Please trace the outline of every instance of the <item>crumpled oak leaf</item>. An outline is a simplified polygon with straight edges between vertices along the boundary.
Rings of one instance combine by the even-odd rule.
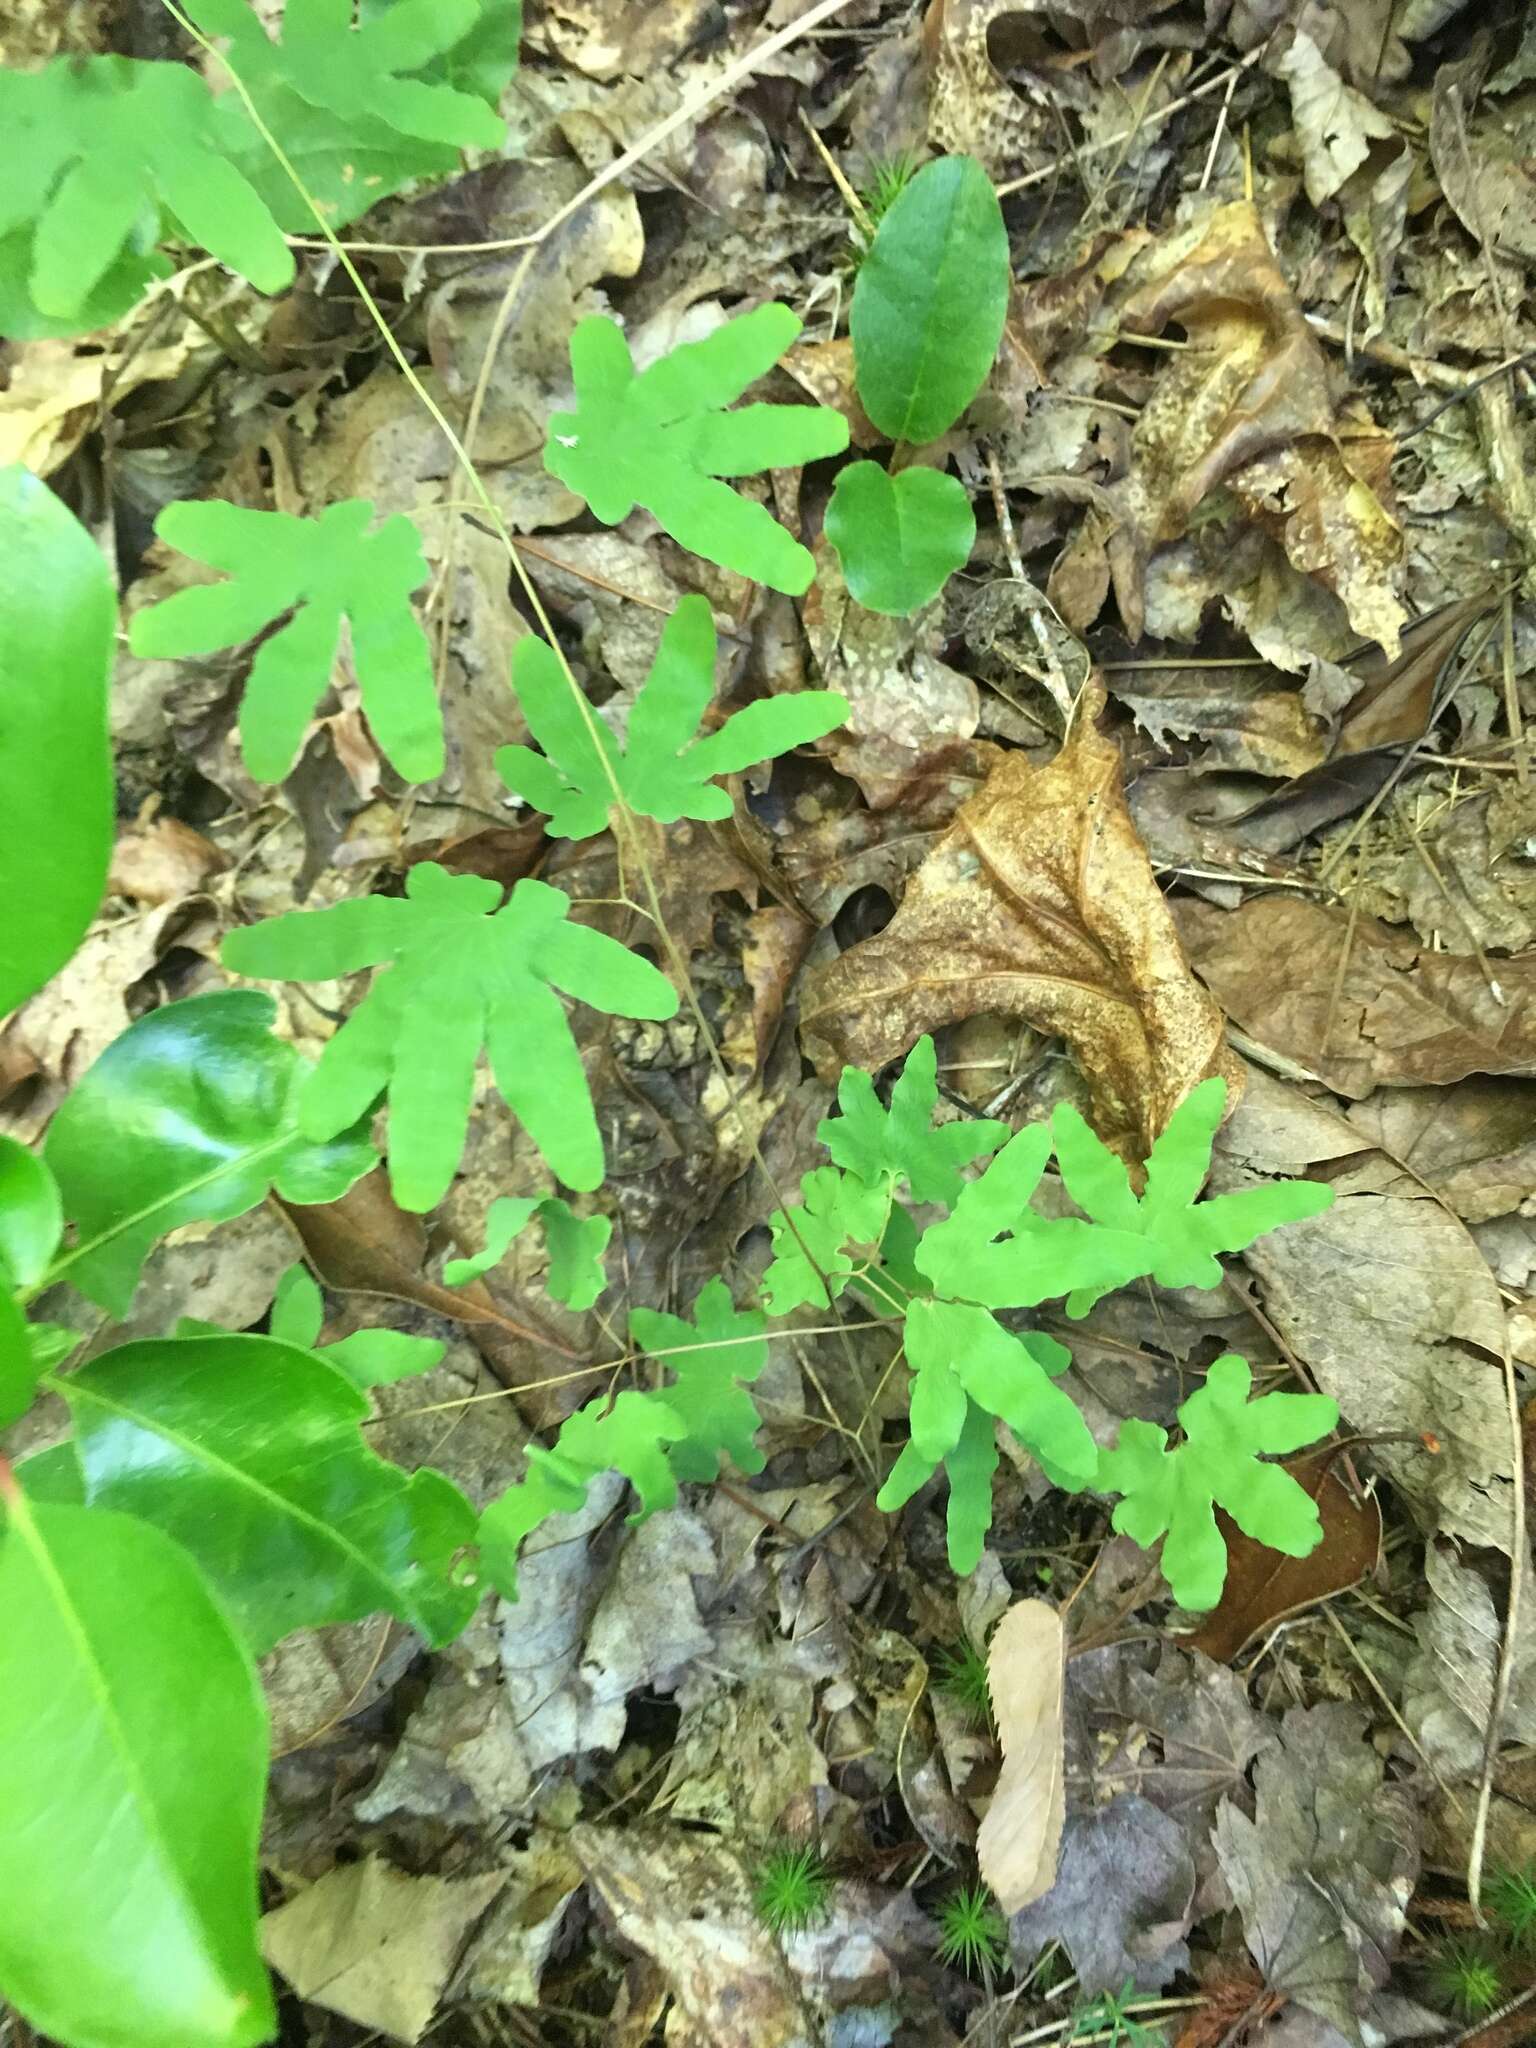
[[[1212,1364],[1204,1384],[1182,1404],[1177,1414],[1185,1439],[1171,1450],[1164,1429],[1134,1418],[1121,1424],[1115,1447],[1099,1452],[1097,1487],[1123,1496],[1112,1513],[1113,1527],[1146,1548],[1166,1535],[1161,1565],[1174,1596],[1184,1607],[1202,1611],[1218,1604],[1227,1574],[1227,1552],[1213,1509],[1218,1504],[1246,1536],[1284,1554],[1304,1558],[1323,1538],[1316,1500],[1280,1466],[1262,1462],[1262,1454],[1288,1454],[1324,1436],[1338,1424],[1338,1405],[1324,1396],[1272,1393],[1250,1401],[1251,1369],[1237,1354],[1226,1354]]]
[[[1132,432],[1131,471],[1106,494],[1119,522],[1106,544],[1121,617],[1134,641],[1142,632],[1145,571],[1152,550],[1182,537],[1212,493],[1224,484],[1248,516],[1277,538],[1294,567],[1324,584],[1341,598],[1354,629],[1395,655],[1406,612],[1397,592],[1404,554],[1403,534],[1389,508],[1392,441],[1366,423],[1339,420],[1322,351],[1274,257],[1255,206],[1244,200],[1217,210],[1192,248],[1187,231],[1170,235],[1143,260],[1144,278],[1119,308],[1119,324],[1126,334],[1159,336],[1176,324],[1189,344],[1167,360]]]
[[[1090,1087],[1094,1123],[1106,1141],[1128,1158],[1142,1159],[1189,1088],[1215,1072],[1240,1087],[1240,1069],[1224,1048],[1222,1012],[1193,976],[1124,800],[1119,750],[1094,724],[1103,693],[1086,690],[1062,749],[1044,769],[1017,754],[1005,755],[910,881],[893,919],[881,933],[849,949],[809,981],[801,1016],[807,1048],[829,1078],[846,1063],[877,1070],[926,1032],[984,1011],[1022,1019],[1067,1042]]]

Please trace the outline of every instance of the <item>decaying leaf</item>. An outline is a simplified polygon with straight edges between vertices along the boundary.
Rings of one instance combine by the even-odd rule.
[[[1065,1812],[1063,1709],[1065,1645],[1060,1613],[1042,1600],[1024,1600],[1014,1605],[998,1624],[988,1649],[988,1678],[1004,1763],[992,1800],[976,1841],[982,1875],[1005,1912],[1017,1913],[1048,1892],[1054,1883]]]
[[[1219,1862],[1243,1920],[1248,1946],[1268,1985],[1330,2021],[1357,2048],[1362,2041],[1358,2013],[1366,1994],[1385,1980],[1418,1872],[1417,1824],[1409,1798],[1397,1785],[1384,1782],[1383,1761],[1366,1740],[1366,1718],[1353,1706],[1334,1703],[1286,1713],[1279,1748],[1260,1759],[1255,1769],[1256,1813],[1252,1820],[1231,1800],[1218,1815],[1215,1840]]]
[[[824,1071],[835,1073],[845,1062],[876,1070],[928,1031],[984,1011],[1019,1018],[1067,1041],[1088,1081],[1099,1135],[1129,1156],[1142,1158],[1180,1101],[1199,1081],[1218,1073],[1240,1088],[1240,1074],[1222,1045],[1223,1015],[1195,982],[1124,801],[1119,750],[1096,726],[1103,692],[1089,688],[1056,760],[1038,770],[1017,752],[1003,757],[914,876],[890,925],[813,976],[801,1013],[806,1044]]]
[[[1510,1543],[1511,1443],[1498,1364],[1505,1336],[1502,1306],[1492,1274],[1465,1226],[1433,1200],[1345,1194],[1325,1213],[1271,1234],[1244,1255],[1262,1281],[1267,1312],[1321,1389],[1336,1399],[1348,1426],[1362,1434],[1388,1438],[1370,1450],[1425,1527],[1506,1551]],[[1422,1433],[1423,1443],[1403,1442],[1404,1433]]]
[[[1251,900],[1234,913],[1189,900],[1179,903],[1179,927],[1192,962],[1237,1025],[1260,1044],[1297,1061],[1341,1094],[1358,1099],[1379,1085],[1446,1084],[1472,1074],[1536,1075],[1536,956],[1496,962],[1497,994],[1473,955],[1430,950],[1409,934],[1303,897],[1275,894]]]
[[[1184,1937],[1193,1917],[1196,1879],[1195,1864],[1178,1821],[1136,1793],[1121,1793],[1102,1806],[1073,1814],[1066,1824],[1056,1885],[1012,1921],[1013,1950],[1020,1961],[1032,1960],[1049,1939],[1060,1940],[1072,1958],[1085,1996],[1122,1988],[1129,1979],[1141,1990],[1161,1988],[1189,1961]]]
[[[1246,200],[1217,209],[1192,245],[1189,231],[1175,232],[1147,254],[1134,289],[1119,310],[1122,332],[1159,337],[1176,324],[1189,342],[1162,370],[1133,430],[1131,473],[1109,489],[1120,524],[1106,542],[1120,615],[1134,640],[1143,628],[1145,571],[1154,549],[1181,539],[1216,488],[1224,484],[1244,514],[1277,537],[1294,567],[1338,594],[1355,629],[1395,655],[1406,612],[1396,591],[1404,543],[1386,501],[1392,443],[1367,423],[1342,421],[1334,403],[1322,351],[1273,255],[1255,207]]]
[[[1256,1636],[1283,1617],[1294,1614],[1358,1583],[1374,1568],[1381,1543],[1382,1514],[1375,1499],[1356,1499],[1338,1472],[1338,1452],[1324,1448],[1285,1461],[1285,1468],[1316,1502],[1323,1531],[1321,1543],[1305,1558],[1291,1557],[1248,1538],[1223,1514],[1217,1515],[1228,1553],[1228,1572],[1221,1600],[1187,1644],[1218,1661],[1231,1659]]]
[[[1469,1560],[1459,1562],[1451,1547],[1432,1542],[1425,1549],[1424,1567],[1428,1601],[1414,1619],[1420,1649],[1405,1673],[1403,1714],[1424,1752],[1444,1775],[1475,1775],[1482,1765],[1504,1626],[1503,1615],[1489,1584]],[[1507,1744],[1528,1744],[1536,1739],[1536,1619],[1530,1612],[1536,1586],[1528,1567],[1523,1578],[1518,1631],[1500,1731]]]
[[[263,1954],[302,1997],[408,2044],[419,2040],[430,2023],[470,1930],[505,1884],[501,1871],[457,1880],[409,1875],[375,1856],[361,1862],[341,1865],[261,1921]]]

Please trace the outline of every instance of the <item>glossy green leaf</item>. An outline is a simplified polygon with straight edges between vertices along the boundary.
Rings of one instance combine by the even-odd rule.
[[[43,1277],[58,1245],[63,1225],[61,1200],[55,1180],[44,1161],[14,1139],[0,1135],[0,1287],[32,1289]]]
[[[1036,1456],[1052,1483],[1075,1493],[1094,1480],[1098,1451],[1076,1405],[1053,1381],[1071,1362],[1066,1349],[1041,1332],[1010,1335],[983,1309],[952,1302],[914,1301],[906,1311],[906,1350],[913,1371],[909,1441],[876,1499],[884,1510],[899,1508],[943,1463],[951,1485],[948,1544],[951,1567],[962,1574],[975,1569],[991,1518],[992,1416],[1004,1420],[1020,1442]]]
[[[859,396],[870,419],[887,436],[917,444],[932,441],[952,425],[979,390],[995,359],[1006,315],[1010,281],[1009,245],[997,197],[981,165],[966,156],[947,156],[923,167],[889,208],[859,269],[849,315]]]
[[[800,465],[841,452],[849,445],[847,420],[827,407],[754,403],[735,411],[723,410],[771,368],[799,333],[801,322],[787,306],[770,304],[728,321],[700,342],[682,345],[637,374],[621,328],[602,314],[580,321],[569,344],[577,410],[551,417],[545,466],[582,497],[603,524],[616,525],[638,505],[651,512],[673,538],[696,555],[778,590],[800,595],[814,579],[814,558],[760,505],[718,480]]]
[[[35,1397],[41,1366],[32,1346],[31,1334],[22,1310],[9,1291],[0,1283],[0,1429],[6,1428],[27,1412]]]
[[[1009,1131],[1001,1121],[963,1118],[936,1129],[930,1127],[938,1099],[936,1051],[932,1037],[925,1035],[914,1044],[891,1091],[889,1109],[881,1107],[870,1076],[855,1067],[844,1068],[838,1087],[839,1116],[823,1120],[816,1129],[832,1160],[868,1185],[896,1186],[905,1179],[916,1202],[949,1204],[958,1198],[962,1185],[961,1168],[997,1148]]]
[[[381,750],[405,781],[431,781],[444,771],[444,741],[429,649],[410,597],[428,579],[418,529],[400,513],[370,532],[375,507],[364,499],[332,504],[317,518],[246,509],[219,500],[174,502],[161,513],[155,530],[169,545],[228,574],[229,582],[193,585],[134,616],[130,644],[141,656],[168,657],[202,654],[245,643],[291,609],[293,617],[260,645],[240,705],[240,730],[246,765],[257,781],[279,781],[291,770],[317,708],[330,686],[343,620],[349,626],[352,661],[364,710]]]
[[[1178,1107],[1147,1158],[1145,1194],[1136,1198],[1124,1163],[1106,1147],[1073,1107],[1061,1104],[1053,1114],[1052,1125],[1058,1165],[1069,1196],[1097,1224],[1143,1237],[1149,1254],[1147,1269],[1162,1286],[1215,1288],[1223,1277],[1217,1253],[1240,1251],[1273,1228],[1320,1213],[1333,1202],[1333,1190],[1325,1184],[1303,1180],[1275,1182],[1201,1201],[1197,1200],[1209,1171],[1212,1146],[1225,1106],[1226,1082],[1215,1076],[1198,1085]],[[1118,1282],[1072,1280],[1067,1313],[1076,1318]]]
[[[56,1272],[119,1319],[129,1311],[145,1255],[157,1239],[184,1222],[227,1220],[249,1211],[271,1191],[298,1205],[335,1201],[376,1162],[366,1125],[341,1130],[317,1142],[299,1128],[300,1085],[312,1071],[302,1056],[272,1033],[276,1004],[257,991],[226,991],[164,1006],[149,1013],[109,1046],[63,1103],[48,1129],[43,1155],[59,1186],[65,1215],[75,1228],[74,1248],[56,1262]]]
[[[526,1126],[556,1175],[575,1189],[594,1189],[603,1179],[602,1145],[579,1052],[558,989],[608,1014],[660,1020],[676,1014],[678,995],[658,969],[602,933],[567,921],[568,897],[536,879],[520,880],[503,908],[496,883],[422,862],[411,868],[404,898],[370,896],[316,911],[291,913],[231,934],[224,943],[223,960],[234,972],[267,978],[328,979],[373,966],[389,966],[326,1047],[302,1101],[301,1126],[314,1139],[330,1138],[364,1115],[382,1092],[390,1099],[390,1177],[397,1202],[413,1212],[433,1207],[449,1186],[462,1151],[480,1049],[488,1049],[498,1091]]]
[[[1072,1290],[1093,1287],[1104,1293],[1150,1270],[1153,1254],[1144,1237],[1074,1218],[1047,1218],[1030,1209],[1029,1202],[1043,1174],[1051,1149],[1051,1129],[1040,1123],[1024,1127],[1004,1146],[979,1178],[963,1187],[949,1217],[928,1227],[914,1255],[916,1265],[940,1293],[993,1308],[1033,1306]]]
[[[112,576],[97,544],[49,488],[19,465],[0,469],[0,907],[0,1018],[12,1010],[62,967],[84,935],[103,896],[111,853],[114,824],[114,795],[107,715],[107,692],[113,654],[115,594]],[[0,72],[0,133],[4,133],[4,80],[18,74]]]
[[[436,1369],[446,1351],[445,1342],[386,1329],[363,1329],[323,1346],[318,1343],[323,1321],[322,1292],[301,1262],[294,1264],[280,1280],[269,1319],[268,1335],[279,1342],[315,1352],[329,1366],[342,1373],[354,1387],[365,1390]],[[220,1331],[201,1330],[198,1334],[226,1334]]]
[[[964,485],[944,471],[912,466],[891,477],[877,462],[860,461],[840,471],[825,517],[826,534],[839,555],[844,580],[852,597],[868,610],[902,617],[920,609],[940,593],[951,574],[966,564],[976,540],[975,518]]]
[[[549,1259],[544,1289],[554,1299],[575,1310],[585,1310],[597,1300],[607,1283],[603,1260],[612,1230],[611,1219],[600,1216],[581,1218],[559,1197],[539,1198],[498,1197],[486,1216],[486,1245],[478,1255],[444,1262],[444,1284],[458,1286],[478,1277],[499,1262],[517,1236],[534,1216],[540,1218]]]
[[[1166,1534],[1161,1566],[1177,1601],[1199,1611],[1217,1605],[1225,1582],[1228,1554],[1213,1509],[1219,1505],[1247,1537],[1289,1556],[1306,1557],[1323,1536],[1316,1499],[1281,1467],[1262,1462],[1262,1454],[1288,1454],[1326,1435],[1338,1422],[1337,1404],[1324,1396],[1272,1393],[1250,1401],[1252,1375],[1246,1361],[1230,1353],[1214,1361],[1203,1384],[1177,1411],[1185,1440],[1169,1450],[1167,1432],[1140,1419],[1122,1422],[1114,1449],[1100,1451],[1096,1484],[1101,1491],[1123,1495],[1113,1513],[1113,1527],[1147,1548]]]
[[[0,240],[11,243],[6,269],[24,274],[23,324],[37,331],[84,331],[98,318],[104,286],[113,305],[131,282],[138,290],[167,267],[150,252],[168,223],[265,292],[282,291],[294,278],[294,260],[281,232],[250,182],[219,149],[214,101],[198,75],[185,65],[100,56],[60,59],[33,71],[0,70],[0,132],[6,136],[8,176],[0,201]]]
[[[257,1845],[267,1766],[265,1710],[251,1658],[184,1550],[153,1526],[99,1509],[32,1505],[11,1489],[0,1546],[0,1812],[0,1990],[38,2031],[76,2048],[241,2048],[270,2039],[277,2022],[257,1943]]]
[[[668,1369],[673,1378],[660,1392],[666,1407],[686,1424],[687,1435],[669,1443],[666,1457],[679,1480],[706,1482],[717,1478],[723,1456],[729,1456],[741,1472],[755,1475],[767,1461],[755,1438],[762,1417],[740,1383],[753,1383],[766,1366],[768,1355],[764,1318],[757,1310],[737,1311],[725,1281],[717,1276],[705,1284],[695,1302],[691,1321],[641,1307],[630,1311],[631,1341]]]
[[[770,1220],[775,1256],[762,1277],[763,1298],[771,1313],[778,1317],[803,1304],[828,1309],[848,1284],[858,1266],[870,1263],[864,1247],[875,1249],[883,1237],[891,1204],[888,1191],[830,1166],[809,1171],[802,1179],[800,1204],[775,1212]],[[861,1247],[858,1258],[849,1255],[852,1247]]]
[[[620,748],[605,721],[579,698],[548,643],[530,635],[517,642],[511,676],[528,727],[544,753],[522,746],[505,746],[496,753],[496,769],[511,790],[547,816],[550,835],[579,841],[605,830],[616,789],[629,809],[661,821],[725,819],[731,815],[732,798],[711,779],[775,758],[836,728],[847,718],[847,700],[834,692],[800,691],[764,698],[736,712],[704,738],[697,731],[714,693],[716,633],[708,600],[701,595],[687,595],[667,621],[651,671],[629,712],[626,741]]]
[[[437,1473],[408,1475],[370,1450],[359,1429],[370,1410],[364,1394],[315,1354],[262,1336],[227,1336],[134,1342],[91,1360],[58,1383],[75,1421],[75,1447],[89,1504],[140,1516],[180,1541],[198,1562],[259,1655],[293,1630],[388,1611],[415,1628],[433,1645],[452,1639],[472,1614],[477,1597],[445,1576],[447,1558],[474,1535],[474,1512]]]
[[[529,1446],[527,1475],[486,1507],[479,1523],[480,1564],[487,1579],[506,1599],[517,1599],[517,1563],[524,1540],[551,1516],[577,1512],[584,1504],[591,1481],[604,1471],[617,1470],[634,1486],[641,1504],[631,1521],[676,1504],[677,1482],[667,1456],[667,1445],[687,1435],[687,1424],[660,1397],[626,1389],[610,1403],[602,1396],[566,1419],[551,1450]]]

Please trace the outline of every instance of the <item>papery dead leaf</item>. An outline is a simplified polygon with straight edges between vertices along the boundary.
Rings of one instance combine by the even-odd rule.
[[[1132,434],[1132,472],[1110,490],[1122,521],[1106,546],[1122,618],[1133,640],[1143,630],[1145,569],[1152,550],[1184,536],[1198,507],[1224,483],[1248,515],[1276,535],[1294,566],[1339,594],[1357,631],[1396,653],[1398,631],[1406,615],[1395,588],[1403,551],[1401,533],[1384,500],[1392,443],[1366,424],[1340,425],[1322,351],[1276,262],[1254,205],[1243,201],[1215,211],[1192,247],[1188,230],[1164,238],[1139,266],[1146,275],[1120,308],[1120,327],[1128,334],[1160,336],[1176,324],[1188,340],[1160,373]]]
[[[1222,1662],[1232,1659],[1249,1641],[1284,1617],[1297,1613],[1357,1584],[1375,1568],[1381,1540],[1382,1516],[1375,1498],[1356,1499],[1338,1472],[1339,1452],[1324,1450],[1284,1461],[1284,1468],[1317,1503],[1323,1531],[1321,1543],[1305,1558],[1288,1557],[1243,1534],[1221,1510],[1217,1517],[1228,1551],[1228,1572],[1220,1602],[1184,1645]]]
[[[409,2044],[418,2041],[429,2026],[470,1930],[506,1882],[501,1871],[459,1880],[409,1875],[376,1857],[340,1866],[261,1919],[262,1952],[301,1997]]]
[[[1016,1913],[1050,1890],[1054,1883],[1065,1815],[1064,1704],[1065,1640],[1060,1613],[1043,1600],[1017,1602],[998,1623],[988,1650],[988,1679],[1004,1762],[991,1803],[977,1836],[980,1871],[1005,1913]]]
[[[1471,236],[1486,249],[1529,260],[1536,259],[1536,177],[1529,155],[1522,153],[1517,130],[1498,110],[1487,110],[1475,121],[1468,112],[1477,101],[1487,67],[1489,51],[1486,41],[1461,61],[1441,65],[1436,72],[1431,101],[1429,140],[1431,160],[1448,204]]]
[[[1505,1334],[1503,1305],[1492,1273],[1465,1225],[1434,1200],[1345,1193],[1326,1212],[1262,1237],[1243,1257],[1261,1281],[1266,1312],[1288,1346],[1305,1364],[1319,1391],[1336,1400],[1349,1429],[1376,1441],[1369,1452],[1423,1528],[1506,1552],[1511,1542],[1512,1447],[1499,1366]]]
[[[803,1041],[824,1072],[833,1075],[845,1061],[875,1070],[905,1051],[923,1033],[984,1011],[1023,1019],[1067,1041],[1090,1086],[1095,1124],[1106,1141],[1141,1159],[1179,1102],[1197,1082],[1220,1072],[1236,1095],[1241,1073],[1224,1048],[1222,1013],[1195,981],[1123,798],[1120,751],[1095,725],[1103,690],[1092,684],[1082,693],[1068,737],[1053,762],[1036,769],[1019,754],[1005,755],[913,877],[889,926],[836,959],[809,982],[802,1010]]]
[[[1410,934],[1306,899],[1270,895],[1228,912],[1191,900],[1178,904],[1178,922],[1192,963],[1239,1027],[1261,1045],[1294,1059],[1341,1094],[1358,1099],[1380,1085],[1445,1084],[1475,1073],[1536,1075],[1536,955],[1496,962],[1497,996],[1474,956],[1431,951]]]
[[[147,905],[175,903],[201,889],[209,878],[227,865],[225,854],[192,827],[168,814],[126,829],[118,837],[113,852],[107,891]]]

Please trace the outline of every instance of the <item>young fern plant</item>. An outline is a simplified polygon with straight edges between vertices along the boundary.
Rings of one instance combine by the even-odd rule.
[[[1302,1553],[1316,1538],[1316,1509],[1267,1458],[1332,1426],[1332,1403],[1284,1394],[1251,1401],[1242,1361],[1220,1361],[1181,1411],[1182,1441],[1135,1423],[1101,1454],[1062,1384],[1067,1347],[996,1316],[1066,1295],[1068,1315],[1133,1277],[1213,1286],[1218,1253],[1327,1202],[1309,1183],[1198,1202],[1221,1101],[1198,1089],[1158,1142],[1142,1196],[1083,1126],[934,1125],[935,1052],[919,1041],[885,1108],[867,1076],[849,1072],[794,1211],[779,1215],[760,1305],[709,1279],[685,1318],[637,1305],[629,1336],[656,1384],[588,1402],[480,1516],[442,1473],[396,1467],[364,1437],[371,1391],[438,1362],[437,1343],[379,1330],[324,1344],[324,1297],[301,1269],[284,1276],[263,1335],[186,1321],[173,1333],[106,1345],[72,1370],[76,1333],[30,1313],[47,1290],[70,1286],[118,1322],[131,1314],[148,1252],[171,1229],[233,1220],[273,1195],[291,1207],[334,1202],[376,1165],[375,1116],[387,1108],[388,1171],[402,1206],[430,1209],[456,1172],[482,1050],[499,1093],[567,1189],[595,1191],[605,1173],[600,1133],[567,1003],[629,1018],[669,1018],[679,994],[651,963],[577,920],[562,892],[530,877],[511,890],[422,861],[392,890],[231,933],[224,964],[253,978],[374,976],[316,1063],[278,1036],[272,998],[238,987],[157,1008],[108,1046],[56,1111],[40,1153],[0,1142],[0,1427],[54,1395],[71,1434],[0,1476],[0,1994],[65,2048],[255,2048],[277,2025],[257,1932],[257,1858],[268,1732],[256,1661],[291,1631],[385,1612],[436,1647],[463,1628],[489,1584],[514,1598],[524,1546],[611,1470],[633,1486],[637,1520],[721,1471],[763,1469],[754,1385],[768,1364],[771,1316],[836,1313],[850,1290],[901,1330],[911,1428],[879,1498],[895,1508],[944,1470],[954,1568],[972,1568],[989,1525],[999,1419],[1063,1488],[1118,1494],[1122,1527],[1163,1549],[1175,1595],[1208,1605],[1226,1566],[1213,1503],[1259,1539]],[[214,93],[188,66],[101,59],[0,75],[0,131],[15,148],[0,209],[0,326],[13,335],[87,331],[126,313],[188,238],[269,292],[293,274],[286,235],[353,219],[375,199],[501,138],[493,104],[515,58],[516,7],[498,0],[289,1],[275,40],[239,0],[184,0],[194,30],[224,46],[235,88]],[[412,522],[349,500],[305,521],[218,504],[172,507],[161,534],[227,577],[139,615],[133,645],[165,654],[233,648],[262,634],[240,724],[251,773],[276,781],[290,770],[329,686],[344,624],[373,736],[402,777],[437,774],[445,749],[414,597],[423,560]],[[115,592],[97,544],[34,477],[0,473],[0,1013],[22,1004],[65,964],[102,899],[114,826],[107,711]],[[769,510],[728,481],[843,453],[848,425],[825,408],[737,402],[799,332],[790,309],[765,305],[640,370],[615,322],[584,321],[571,342],[576,405],[551,421],[546,463],[609,524],[642,505],[681,543],[726,569],[793,594],[809,586],[815,559]],[[731,804],[715,780],[831,731],[845,707],[826,692],[785,693],[708,726],[716,648],[707,604],[679,605],[621,742],[542,643],[526,642],[508,691],[537,746],[508,745],[499,765],[555,835],[588,836],[610,818],[723,819]],[[883,218],[859,281],[854,336],[861,394],[881,430],[911,442],[945,431],[972,397],[995,352],[1007,290],[1007,240],[976,165],[949,158],[910,179]],[[464,1285],[538,1224],[554,1299],[580,1310],[599,1298],[610,1224],[548,1193],[501,1196],[444,1283]],[[960,544],[951,479],[903,470],[844,554],[851,588],[896,533],[902,609]],[[1053,1151],[1080,1217],[1042,1217],[1029,1203]],[[986,1902],[955,1918],[956,1957],[985,1961]],[[902,551],[927,531],[920,575]]]

